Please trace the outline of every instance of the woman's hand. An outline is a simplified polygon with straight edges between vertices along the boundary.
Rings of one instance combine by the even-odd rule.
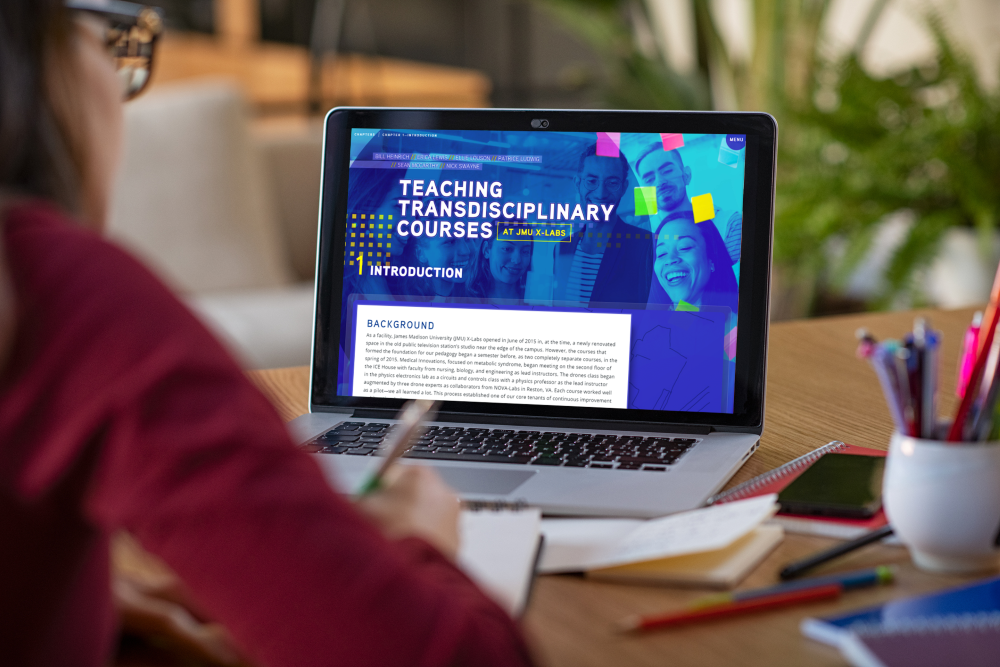
[[[206,619],[189,597],[177,576],[165,565],[146,551],[128,533],[117,533],[112,541],[113,573],[112,590],[123,630],[147,639],[187,659],[194,658],[200,663],[230,667],[243,667],[249,664],[241,655],[224,627]]]
[[[387,537],[394,539],[410,536],[423,538],[452,560],[456,557],[459,542],[458,531],[459,499],[444,483],[435,471],[426,467],[397,465],[391,469],[385,479],[382,489],[358,500],[357,507],[380,527]]]
[[[227,631],[219,624],[200,620],[192,611],[192,606],[177,598],[178,589],[151,589],[126,576],[116,575],[113,584],[113,591],[123,630],[167,646],[174,652],[185,657],[198,659],[202,663],[231,667],[243,666],[247,664],[241,657]]]

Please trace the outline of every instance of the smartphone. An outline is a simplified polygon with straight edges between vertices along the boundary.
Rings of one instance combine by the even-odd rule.
[[[779,493],[780,513],[848,518],[870,518],[881,508],[881,492],[885,457],[831,453],[823,456]]]

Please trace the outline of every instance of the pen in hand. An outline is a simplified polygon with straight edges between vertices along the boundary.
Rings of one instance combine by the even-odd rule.
[[[367,495],[381,488],[383,477],[396,460],[406,453],[420,430],[424,422],[434,417],[439,405],[437,401],[423,400],[415,400],[407,403],[403,408],[398,416],[398,423],[383,445],[380,452],[383,458],[379,466],[369,478],[360,487],[356,495],[362,496]]]

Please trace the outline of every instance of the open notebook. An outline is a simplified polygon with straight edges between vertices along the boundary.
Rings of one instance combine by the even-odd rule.
[[[781,540],[784,533],[780,527],[760,525],[776,510],[775,495],[770,495],[672,515],[647,521],[624,519],[546,519],[541,526],[547,540],[540,570],[545,573],[586,572],[588,577],[617,582],[725,588],[735,587]]]
[[[494,503],[469,503],[461,513],[459,522],[460,542],[458,561],[461,568],[486,592],[514,617],[520,616],[526,607],[541,549],[541,511],[535,508],[520,508]]]

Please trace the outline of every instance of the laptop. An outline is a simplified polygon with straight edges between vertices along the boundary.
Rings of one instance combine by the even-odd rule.
[[[377,462],[375,454],[407,399],[440,400],[440,410],[402,462],[431,466],[464,498],[476,501],[529,504],[551,515],[650,517],[695,508],[720,489],[757,448],[763,425],[777,127],[772,116],[761,113],[336,108],[326,116],[309,412],[291,423],[294,433],[338,487],[350,492]]]

